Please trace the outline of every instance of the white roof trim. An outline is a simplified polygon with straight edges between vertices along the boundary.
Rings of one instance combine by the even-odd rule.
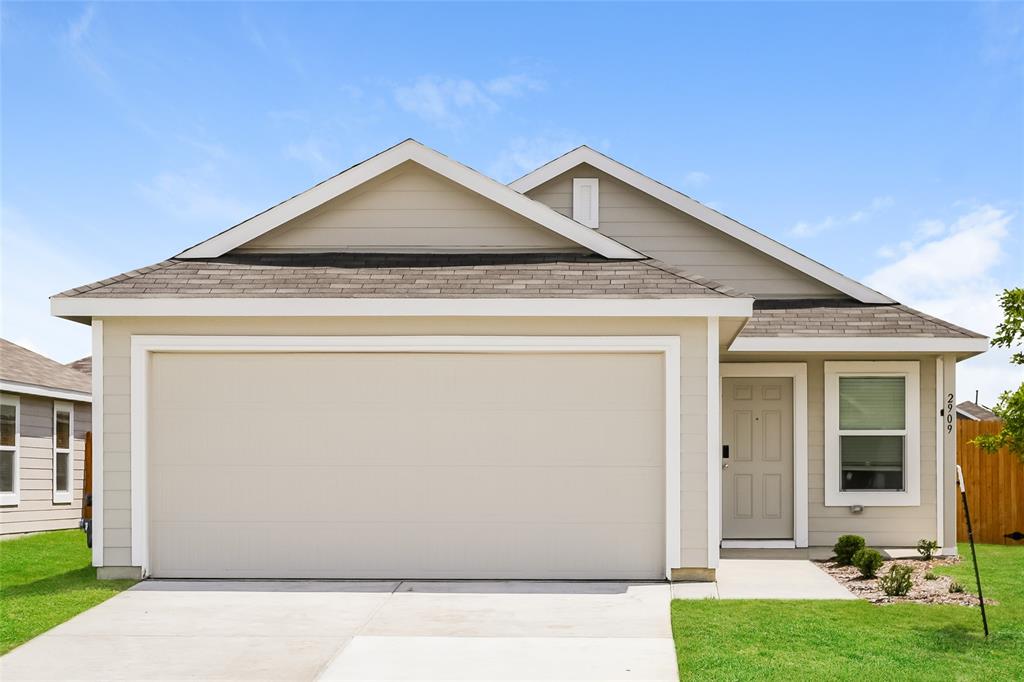
[[[586,163],[721,231],[726,234],[751,246],[779,261],[864,303],[894,303],[895,301],[724,215],[679,192],[648,177],[586,146],[581,146],[550,162],[513,182],[509,186],[516,191],[525,193],[581,164]]]
[[[639,259],[646,256],[559,213],[540,202],[535,201],[484,175],[410,139],[390,148],[271,208],[217,235],[178,254],[177,258],[214,258],[240,246],[407,161],[413,161],[592,251],[608,258]]]
[[[149,317],[178,316],[265,316],[288,317],[343,316],[412,316],[533,317],[703,317],[707,316],[750,317],[753,311],[753,298],[629,299],[519,299],[497,298],[447,299],[388,299],[374,298],[352,299],[276,298],[184,298],[180,299],[126,298],[91,298],[90,297],[51,298],[51,312],[54,316],[71,318],[129,316]]]
[[[979,353],[987,351],[989,347],[988,338],[910,337],[737,337],[730,346],[728,351],[777,352],[789,351],[794,352],[924,352]]]
[[[981,421],[980,418],[973,415],[959,407],[956,407],[956,415],[961,415],[966,418],[970,420],[977,421]]]
[[[92,399],[90,393],[61,389],[53,388],[4,380],[0,380],[0,391],[46,397],[64,400],[92,403]]]

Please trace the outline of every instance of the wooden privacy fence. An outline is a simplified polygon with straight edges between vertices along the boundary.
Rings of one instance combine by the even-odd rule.
[[[1004,448],[996,453],[984,452],[970,441],[979,435],[997,433],[1001,427],[1001,421],[977,421],[957,420],[957,462],[962,468],[969,502],[975,542],[1002,544],[1024,544],[1024,538],[1015,541],[1012,536],[1016,533],[1024,534],[1024,463]],[[959,541],[967,541],[967,532],[959,492],[957,496],[957,537]]]

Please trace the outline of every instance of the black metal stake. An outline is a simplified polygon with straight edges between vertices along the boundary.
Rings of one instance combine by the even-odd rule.
[[[985,637],[987,638],[989,634],[983,594],[975,548],[973,533],[963,475],[960,465],[956,466],[958,480],[962,501],[970,546],[973,560],[982,618]]]

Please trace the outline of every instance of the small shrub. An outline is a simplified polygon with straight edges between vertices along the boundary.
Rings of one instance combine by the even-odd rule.
[[[934,554],[940,547],[939,543],[934,540],[922,539],[918,541],[916,549],[924,561],[931,560]]]
[[[837,563],[843,566],[851,565],[853,557],[857,552],[865,547],[865,541],[863,537],[856,535],[844,535],[839,537],[833,548]]]
[[[912,571],[908,566],[902,565],[894,565],[887,574],[879,578],[879,585],[886,595],[891,596],[905,596],[910,590],[912,586]]]
[[[880,552],[872,548],[865,548],[856,552],[852,558],[852,564],[858,568],[862,576],[866,578],[871,578],[875,577],[878,570],[883,565],[883,558]]]
[[[948,589],[949,593],[963,593],[965,590],[964,586],[960,583],[956,581],[952,581],[950,584]]]
[[[930,571],[929,571],[924,574],[924,579],[926,580],[933,581],[938,579],[938,576],[934,573]]]

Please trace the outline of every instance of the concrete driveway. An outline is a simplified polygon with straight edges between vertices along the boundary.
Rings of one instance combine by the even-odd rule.
[[[669,619],[670,587],[665,583],[447,582],[362,582],[146,581],[23,645],[0,660],[0,677],[6,682],[31,679],[150,680],[210,679],[268,680],[678,680]]]

